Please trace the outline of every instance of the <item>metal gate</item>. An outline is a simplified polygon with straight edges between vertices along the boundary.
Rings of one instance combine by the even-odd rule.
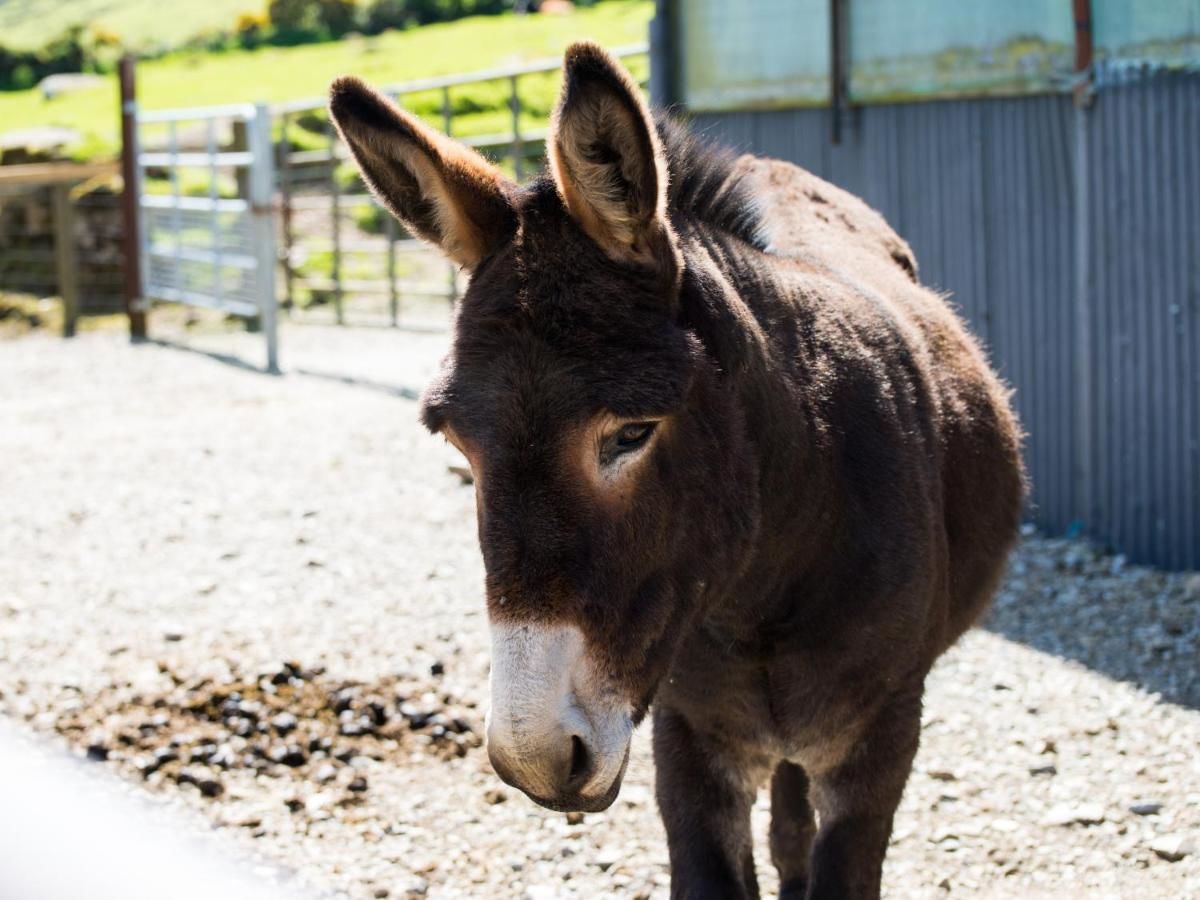
[[[440,252],[406,232],[368,191],[326,114],[326,97],[314,97],[275,105],[280,214],[280,259],[283,264],[281,297],[288,319],[428,328],[446,328],[451,307],[465,283]],[[541,168],[549,124],[530,86],[558,80],[563,61],[559,57],[475,72],[424,79],[384,86],[381,90],[412,113],[424,116],[444,132],[487,156],[518,181]],[[477,134],[468,117],[481,103],[495,103],[492,114],[507,109],[507,129],[497,132]],[[643,83],[649,70],[648,46],[633,44],[612,50]]]
[[[273,230],[274,172],[269,109],[261,104],[188,109],[136,114],[141,279],[145,298],[215,309],[256,322],[266,338],[267,371],[278,372],[275,282],[276,253]]]

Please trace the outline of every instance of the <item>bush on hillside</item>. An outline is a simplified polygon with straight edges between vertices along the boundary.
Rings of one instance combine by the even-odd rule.
[[[45,72],[51,74],[70,72],[83,72],[88,59],[84,47],[84,30],[81,25],[71,27],[60,36],[47,44],[43,50],[38,52],[39,58],[54,71]]]
[[[7,77],[5,87],[10,89],[21,90],[32,88],[39,80],[33,66],[27,62],[19,62],[12,67],[11,72]]]
[[[359,24],[360,10],[357,0],[318,0],[318,20],[327,33],[332,37],[337,38],[341,37],[357,28]]]
[[[0,47],[0,89],[15,90],[28,89],[49,75],[74,72],[93,71],[97,69],[87,51],[83,26],[74,26],[40,49],[31,51],[11,49]]]
[[[418,23],[427,24],[452,20],[468,16],[497,14],[513,8],[513,0],[409,0],[409,4]]]
[[[84,72],[108,72],[114,69],[122,51],[122,40],[118,34],[102,26],[94,25],[88,28],[73,26],[41,48],[34,50],[14,50],[0,46],[0,90],[28,90],[49,75]]]
[[[123,42],[121,36],[116,32],[101,25],[94,24],[82,35],[82,49],[90,69],[97,72],[109,71],[115,68],[123,50]]]
[[[366,34],[373,35],[392,29],[400,30],[406,28],[415,23],[415,18],[408,0],[374,0],[368,4],[363,24],[363,29]]]
[[[267,9],[267,14],[275,36],[282,43],[298,43],[316,39],[320,32],[317,0],[270,0]]]
[[[243,12],[238,17],[235,23],[234,32],[238,45],[246,49],[253,49],[261,45],[267,36],[270,26],[270,21],[266,13]]]

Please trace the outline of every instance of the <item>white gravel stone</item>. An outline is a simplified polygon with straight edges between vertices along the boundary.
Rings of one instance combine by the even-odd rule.
[[[1155,838],[1150,845],[1151,849],[1160,857],[1170,862],[1177,862],[1190,855],[1195,853],[1195,844],[1186,836],[1179,834],[1169,834]]]

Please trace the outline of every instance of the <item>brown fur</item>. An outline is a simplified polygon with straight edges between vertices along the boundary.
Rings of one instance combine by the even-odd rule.
[[[507,195],[511,187],[497,169],[470,150],[438,133],[397,107],[393,102],[353,77],[342,77],[333,83],[329,105],[331,116],[373,193],[417,235],[441,246],[445,254],[469,270],[508,238],[517,225]]]
[[[593,46],[569,52],[558,126],[555,178],[503,189],[519,227],[494,235],[459,309],[452,352],[424,399],[423,416],[431,430],[452,432],[476,465],[479,534],[493,621],[575,624],[584,633],[588,652],[641,715],[653,708],[659,803],[668,832],[674,897],[757,897],[748,821],[756,789],[771,782],[771,851],[787,897],[875,897],[893,816],[917,749],[924,678],[935,660],[984,610],[1015,535],[1023,497],[1018,428],[1002,385],[945,300],[916,283],[916,264],[907,245],[865,204],[794,166],[698,148],[675,125],[651,122],[618,65]],[[588,477],[622,423],[659,422],[642,456],[610,478]],[[570,160],[576,155],[607,161],[609,189]],[[627,118],[632,135],[589,124],[578,112]],[[650,170],[667,207],[650,195]]]
[[[608,55],[596,45],[581,43],[570,47],[564,65],[573,73],[564,86],[564,96],[552,120],[549,165],[565,207],[586,234],[615,257],[637,257],[653,250],[652,232],[661,232],[665,225],[667,189],[667,166],[657,131],[642,126],[649,116],[635,83],[623,69],[610,65]]]

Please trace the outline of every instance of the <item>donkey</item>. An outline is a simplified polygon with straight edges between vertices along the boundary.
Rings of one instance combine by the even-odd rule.
[[[498,776],[550,810],[599,811],[614,802],[626,768],[633,728],[651,712],[658,801],[668,838],[673,897],[757,897],[749,813],[758,788],[771,779],[770,851],[786,897],[877,897],[892,822],[918,746],[924,680],[933,663],[984,611],[1016,533],[1025,492],[1019,429],[1002,384],[945,300],[919,285],[913,253],[872,209],[797,167],[709,148],[668,120],[652,118],[628,72],[596,44],[578,43],[566,52],[562,90],[548,138],[549,172],[520,187],[475,153],[428,128],[353,77],[332,85],[330,113],[374,193],[405,225],[471,273],[458,307],[451,350],[422,399],[422,422],[462,451],[473,469],[492,643],[487,753]]]

